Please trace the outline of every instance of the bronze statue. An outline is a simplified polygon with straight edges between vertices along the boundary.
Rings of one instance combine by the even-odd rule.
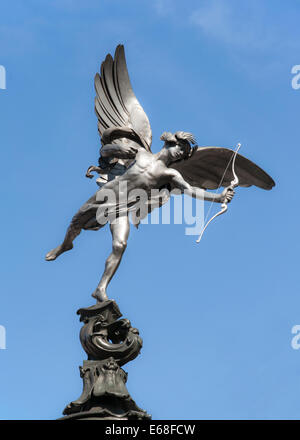
[[[98,129],[101,139],[99,166],[90,166],[85,176],[92,178],[91,171],[99,174],[97,182],[100,188],[79,210],[73,218],[62,243],[46,255],[46,260],[50,261],[56,259],[59,255],[73,247],[73,241],[82,229],[97,230],[109,222],[112,236],[112,252],[106,261],[104,273],[97,288],[92,296],[100,302],[107,300],[106,289],[119,265],[126,247],[130,228],[129,217],[130,212],[137,214],[137,210],[143,211],[138,219],[142,218],[156,206],[160,206],[167,201],[173,189],[194,197],[223,204],[219,214],[225,212],[234,195],[234,187],[238,185],[248,187],[252,185],[269,190],[275,185],[273,179],[257,165],[231,149],[215,147],[198,147],[192,134],[181,131],[174,133],[164,132],[161,137],[164,142],[163,148],[156,155],[151,152],[152,134],[148,118],[133,92],[128,75],[123,45],[119,45],[116,49],[114,59],[109,54],[101,66],[101,73],[95,75],[95,87],[96,91],[95,108],[98,119]],[[140,197],[136,193],[140,190],[147,194],[147,199],[141,206]],[[220,194],[208,192],[207,189],[216,189],[222,186],[226,189]],[[153,194],[153,190],[159,190],[159,196]],[[106,195],[110,193],[114,196],[111,200]]]

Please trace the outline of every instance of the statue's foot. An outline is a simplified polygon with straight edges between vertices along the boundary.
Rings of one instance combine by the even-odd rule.
[[[98,301],[96,302],[102,302],[108,300],[108,297],[106,293],[106,289],[104,288],[99,288],[99,287],[93,292],[92,297],[94,298]]]
[[[60,245],[54,249],[47,253],[46,258],[45,256],[46,261],[52,261],[56,259],[59,255],[73,248],[73,244],[72,244],[68,246],[66,246]]]

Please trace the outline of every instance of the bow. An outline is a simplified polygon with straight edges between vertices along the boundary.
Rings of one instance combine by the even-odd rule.
[[[242,144],[238,143],[232,159],[232,171],[234,179],[232,180],[230,184],[227,188],[227,190],[232,189],[232,190],[236,187],[237,187],[239,183],[239,179],[235,171],[235,163],[236,157],[241,146],[241,145]],[[213,216],[211,218],[206,224],[203,228],[196,242],[199,243],[204,233],[208,226],[214,219],[223,214],[228,210],[228,203],[225,198],[225,200],[221,206],[221,210],[218,212]],[[221,185],[227,170],[229,163],[226,168],[222,178],[220,182],[219,187],[219,189]]]

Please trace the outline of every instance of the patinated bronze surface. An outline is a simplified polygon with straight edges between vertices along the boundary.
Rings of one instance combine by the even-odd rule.
[[[95,105],[101,142],[100,157],[97,166],[90,166],[85,174],[89,178],[93,177],[92,172],[98,173],[97,182],[99,189],[79,210],[73,218],[62,243],[46,255],[46,260],[51,261],[73,247],[73,242],[82,230],[97,230],[109,223],[112,239],[112,251],[105,263],[105,269],[98,286],[92,296],[98,301],[94,306],[80,309],[78,313],[83,324],[80,334],[81,344],[88,357],[80,368],[80,373],[83,380],[83,390],[81,396],[66,406],[63,419],[150,419],[149,415],[134,402],[126,388],[127,374],[121,367],[136,357],[141,350],[142,342],[137,329],[133,327],[128,319],[123,319],[116,303],[108,298],[106,290],[119,265],[126,247],[130,228],[129,215],[135,218],[136,227],[144,217],[155,208],[164,205],[173,192],[222,204],[221,209],[205,226],[198,240],[200,240],[205,229],[213,219],[225,212],[234,195],[234,188],[238,186],[248,187],[253,185],[269,191],[274,185],[273,179],[258,166],[238,153],[240,146],[235,150],[216,147],[197,147],[193,134],[182,131],[162,133],[161,139],[164,143],[162,148],[156,155],[151,152],[152,134],[148,118],[132,90],[126,66],[124,49],[121,45],[116,48],[114,59],[109,54],[102,64],[100,74],[96,73],[95,82],[96,96]],[[225,187],[222,193],[213,193],[206,190]]]
[[[112,239],[112,251],[105,263],[105,269],[101,279],[92,296],[99,302],[108,300],[107,287],[119,265],[126,247],[130,228],[128,215],[142,209],[139,200],[133,191],[142,189],[148,193],[144,215],[167,201],[172,190],[187,194],[193,197],[223,204],[222,213],[234,196],[233,187],[238,185],[245,187],[255,185],[263,189],[270,190],[275,184],[272,178],[254,163],[230,149],[215,147],[198,147],[192,134],[181,131],[174,133],[164,132],[161,137],[164,142],[163,148],[156,155],[151,152],[152,134],[148,118],[133,92],[128,75],[123,45],[116,48],[114,59],[109,54],[102,64],[100,74],[96,73],[95,84],[96,94],[95,109],[98,120],[98,129],[101,139],[99,166],[90,166],[85,176],[92,178],[91,172],[99,173],[97,183],[100,188],[79,210],[73,218],[62,243],[45,256],[48,261],[55,260],[59,255],[73,247],[73,241],[80,233],[82,229],[97,230],[109,222]],[[166,192],[157,201],[151,191],[155,189]],[[113,202],[106,199],[107,190],[116,195]],[[226,187],[221,194],[208,192],[207,190]]]
[[[83,390],[81,396],[76,400],[68,404],[64,410],[65,419],[113,419],[117,420],[144,419],[150,419],[150,415],[140,408],[131,397],[126,386],[127,374],[121,367],[128,362],[134,359],[139,353],[142,347],[142,340],[137,329],[132,327],[129,319],[118,319],[122,316],[116,302],[108,300],[87,308],[82,308],[77,312],[84,324],[80,333],[80,339],[83,347],[88,357],[80,368],[80,375],[83,381]]]

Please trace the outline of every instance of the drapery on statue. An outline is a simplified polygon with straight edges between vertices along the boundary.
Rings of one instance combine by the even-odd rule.
[[[215,147],[193,147],[195,140],[192,134],[181,131],[174,133],[164,132],[161,137],[164,142],[163,148],[156,155],[151,152],[152,133],[148,118],[133,92],[128,75],[123,45],[119,45],[116,49],[114,59],[109,54],[101,66],[101,72],[95,76],[95,87],[96,91],[95,108],[98,119],[98,129],[101,139],[99,166],[90,166],[85,176],[92,178],[91,172],[97,172],[100,177],[96,180],[100,188],[79,210],[73,218],[62,243],[46,255],[46,260],[50,261],[56,259],[59,255],[73,247],[73,241],[80,233],[82,229],[97,230],[109,222],[112,236],[112,252],[106,260],[104,272],[99,284],[92,296],[100,302],[108,299],[106,292],[108,284],[117,270],[126,247],[130,228],[129,213],[140,207],[137,197],[130,199],[130,193],[137,189],[143,189],[149,194],[148,205],[148,213],[158,204],[150,194],[152,189],[165,190],[165,196],[159,196],[159,207],[168,200],[170,190],[176,189],[193,197],[227,205],[233,199],[234,193],[232,182],[236,173],[239,186],[249,187],[253,185],[269,191],[275,184],[272,178],[254,163],[230,149]],[[111,190],[116,196],[114,204],[110,203],[104,196],[105,190]],[[216,189],[221,186],[226,187],[221,194],[208,192],[207,189]],[[235,164],[235,170],[228,165]],[[121,189],[126,182],[126,190]],[[126,203],[120,201],[125,197]]]

